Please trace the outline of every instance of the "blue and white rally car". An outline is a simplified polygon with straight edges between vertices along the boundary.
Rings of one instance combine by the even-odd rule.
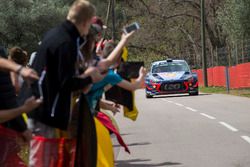
[[[147,75],[145,79],[146,98],[151,98],[155,95],[175,94],[182,93],[189,93],[189,95],[197,95],[199,94],[198,87],[198,78],[196,73],[192,73],[186,61],[184,60],[176,60],[168,59],[166,60],[153,62],[150,71]]]

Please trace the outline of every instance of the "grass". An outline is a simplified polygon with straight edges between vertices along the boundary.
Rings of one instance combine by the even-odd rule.
[[[208,93],[215,93],[224,94],[228,94],[228,93],[225,87],[199,87],[199,89],[201,92]],[[250,88],[245,88],[243,89],[230,89],[229,94],[233,95],[246,97],[250,98]]]

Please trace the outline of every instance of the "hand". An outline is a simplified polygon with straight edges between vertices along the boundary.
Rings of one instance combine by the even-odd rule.
[[[112,111],[113,115],[114,115],[118,112],[120,112],[121,106],[118,104],[111,104],[110,111]]]
[[[135,29],[134,31],[130,31],[132,32],[125,34],[124,32],[122,35],[121,39],[127,40],[135,33]]]
[[[115,109],[111,110],[112,111],[114,115],[119,112],[120,112],[121,108],[121,105],[117,104],[113,104],[113,108]]]
[[[139,71],[139,77],[137,78],[135,84],[136,82],[136,87],[137,89],[142,88],[142,86],[144,82],[144,78],[146,75],[146,68],[142,67],[141,67]]]
[[[29,82],[33,81],[34,80],[38,80],[39,78],[37,72],[32,69],[24,67],[23,67],[20,72],[20,74],[24,79],[25,80]]]
[[[146,68],[145,68],[142,66],[139,71],[139,77],[140,75],[143,79],[146,75]]]
[[[26,113],[31,111],[38,107],[42,102],[42,99],[35,99],[35,97],[33,96],[29,98],[25,101],[25,102],[22,107],[22,111]]]

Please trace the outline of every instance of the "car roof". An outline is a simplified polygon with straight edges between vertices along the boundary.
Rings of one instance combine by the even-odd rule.
[[[164,64],[170,62],[187,62],[184,60],[175,59],[177,60],[171,60],[167,59],[167,60],[156,61],[151,64],[153,65],[157,65]]]

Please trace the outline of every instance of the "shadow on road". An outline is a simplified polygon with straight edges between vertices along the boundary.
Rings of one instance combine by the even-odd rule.
[[[150,145],[152,143],[148,142],[142,142],[140,143],[132,143],[127,145],[129,146],[133,146],[146,145]]]
[[[147,162],[152,161],[149,159],[133,159],[131,160],[120,160],[116,161],[115,166],[118,167],[153,167],[168,166],[181,165],[181,163],[175,162],[171,162],[155,163],[144,163]]]
[[[140,143],[135,143],[127,144],[127,146],[135,146],[146,145],[150,145],[152,143],[146,142],[142,142]],[[113,147],[120,147],[120,145],[113,145]]]

